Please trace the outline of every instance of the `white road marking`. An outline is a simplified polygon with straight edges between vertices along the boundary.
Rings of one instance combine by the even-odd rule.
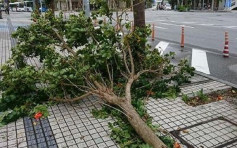
[[[156,28],[161,29],[169,29],[167,28],[157,26],[153,26]]]
[[[224,26],[222,27],[229,28],[237,28],[237,26]]]
[[[182,22],[180,23],[187,24],[195,24],[197,22]]]
[[[148,22],[156,22],[163,21],[167,21],[165,20],[152,20],[150,21],[145,21]]]
[[[167,23],[161,23],[159,24],[168,25],[177,26],[189,28],[193,28],[195,27],[184,25],[173,24]]]
[[[162,55],[164,51],[165,51],[169,44],[168,42],[161,41],[155,46],[156,50],[157,48],[161,55]]]
[[[198,49],[192,49],[192,65],[191,63],[192,67],[193,67],[197,70],[196,71],[202,72],[206,74],[210,74],[209,67],[208,65],[206,52]]]
[[[198,25],[207,26],[213,26],[215,24],[200,24]]]
[[[184,25],[179,25],[182,27],[190,28],[194,28],[195,27]]]

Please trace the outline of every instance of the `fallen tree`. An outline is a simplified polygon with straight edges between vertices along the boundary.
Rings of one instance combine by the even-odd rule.
[[[131,31],[130,22],[123,24],[119,21],[119,30],[114,29],[114,27],[108,23],[99,22],[99,27],[95,27],[91,18],[85,17],[83,13],[76,15],[72,15],[68,20],[64,20],[62,14],[55,16],[49,12],[37,19],[36,22],[27,27],[20,27],[13,35],[18,41],[17,46],[12,49],[12,57],[2,68],[2,74],[3,78],[0,83],[0,87],[2,92],[2,97],[0,101],[0,111],[10,110],[2,121],[6,123],[25,115],[28,110],[32,109],[35,105],[40,104],[45,101],[70,102],[75,102],[92,95],[96,96],[107,104],[115,106],[121,110],[137,133],[146,143],[155,148],[159,148],[166,147],[164,143],[160,140],[151,128],[147,125],[145,120],[137,112],[132,104],[133,96],[139,94],[144,96],[142,98],[167,96],[167,93],[176,93],[178,90],[177,84],[187,81],[191,73],[193,75],[193,68],[190,68],[186,60],[182,61],[179,65],[175,66],[171,64],[169,59],[174,53],[163,56],[156,50],[152,50],[149,46],[144,46],[151,31],[148,26]],[[121,32],[122,36],[117,35]]]

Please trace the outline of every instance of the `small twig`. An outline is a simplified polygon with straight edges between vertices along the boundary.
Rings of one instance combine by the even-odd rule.
[[[48,99],[51,100],[61,102],[65,102],[66,103],[78,101],[87,97],[91,95],[92,93],[93,92],[89,92],[85,94],[79,97],[78,97],[71,99],[67,99],[53,98]]]
[[[100,101],[97,101],[97,102],[109,107],[114,109],[125,115],[127,118],[132,119],[130,117],[120,110],[108,104],[104,103]]]
[[[71,48],[70,48],[64,40],[63,37],[60,36],[58,32],[54,29],[53,30],[55,33],[58,39],[63,43],[63,47],[67,49],[68,51],[69,52],[75,56],[76,56],[76,52]]]
[[[109,66],[106,60],[106,66],[109,77],[109,78],[111,85],[111,90],[113,88],[113,84],[112,75],[110,71]]]

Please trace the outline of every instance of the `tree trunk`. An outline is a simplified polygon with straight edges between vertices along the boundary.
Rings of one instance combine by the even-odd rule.
[[[81,8],[83,10],[82,0],[79,0],[78,3],[78,8],[80,9]]]
[[[49,0],[49,4],[48,8],[50,8],[54,14],[55,9],[54,4],[54,0]]]
[[[72,0],[69,0],[69,8],[71,12],[72,10]]]
[[[134,108],[133,107],[130,102],[125,101],[120,104],[123,109],[128,117],[128,120],[139,136],[148,144],[154,148],[166,148],[166,146],[157,136],[147,125],[141,118]]]
[[[212,0],[211,9],[213,12],[214,10],[214,0]]]
[[[142,0],[134,0],[133,7],[134,22],[134,26],[135,28],[138,27],[144,27],[145,25],[145,2]]]
[[[35,0],[35,11],[38,15],[40,12],[39,11],[40,5],[39,0]],[[42,8],[41,7],[41,9],[42,9]]]

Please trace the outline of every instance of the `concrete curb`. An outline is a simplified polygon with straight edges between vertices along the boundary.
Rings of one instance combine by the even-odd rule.
[[[216,77],[205,74],[197,71],[195,71],[195,73],[204,77],[217,81],[223,83],[232,87],[237,88],[237,85],[227,81],[220,79],[216,78]]]

